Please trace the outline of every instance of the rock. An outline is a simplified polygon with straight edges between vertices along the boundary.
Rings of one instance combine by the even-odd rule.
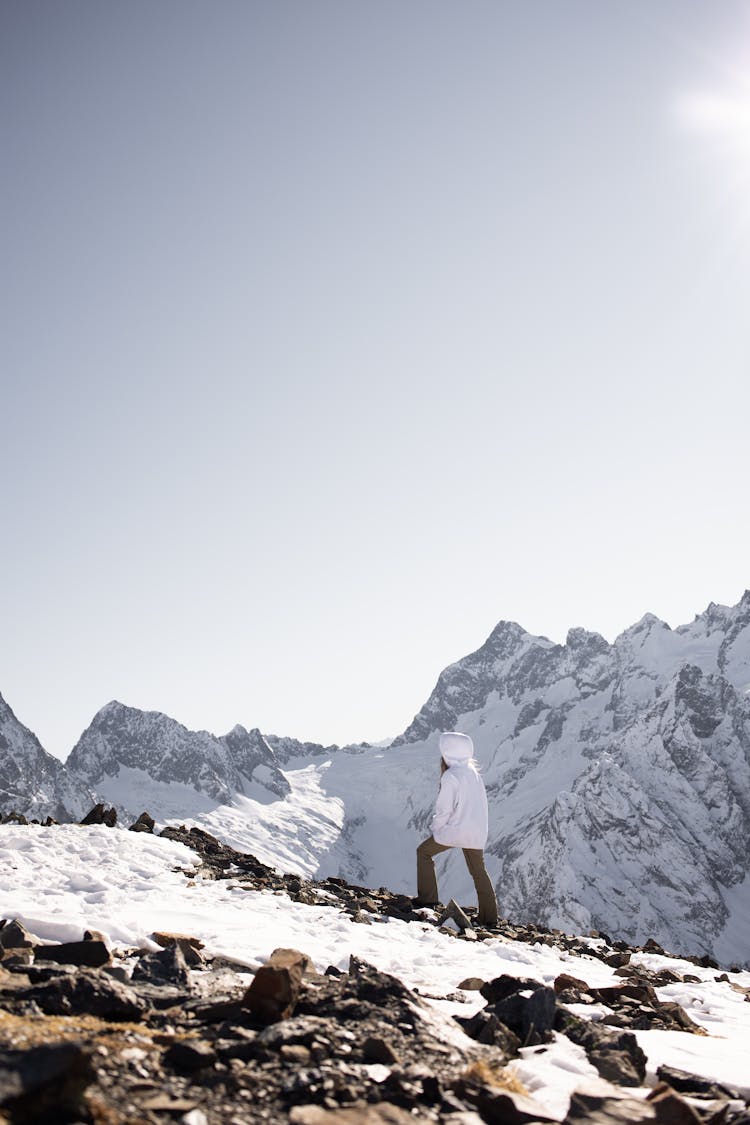
[[[438,926],[441,926],[449,920],[453,920],[462,932],[471,929],[471,923],[469,918],[459,905],[452,898],[439,916],[438,921]]]
[[[370,1036],[365,1039],[362,1045],[362,1050],[365,1058],[368,1062],[389,1065],[399,1064],[400,1060],[398,1055],[391,1045],[385,1039],[377,1037]]]
[[[482,978],[476,977],[467,977],[457,986],[459,990],[475,991],[480,991],[486,982]]]
[[[205,960],[201,951],[204,947],[204,943],[200,939],[187,935],[158,931],[151,934],[151,939],[165,949],[179,949],[188,968],[199,968],[205,966]]]
[[[103,941],[92,940],[57,944],[39,945],[35,951],[35,959],[51,961],[64,964],[94,968],[100,968],[110,962],[110,953]]]
[[[487,1006],[489,1011],[518,1037],[524,1046],[543,1043],[550,1040],[556,1017],[556,1000],[554,991],[537,983],[536,987],[529,995],[525,995],[526,990],[516,992]]]
[[[611,1089],[607,1084],[594,1082],[580,1086],[572,1093],[568,1114],[565,1119],[566,1125],[625,1125],[645,1125],[656,1122],[656,1111],[652,1105],[634,1098],[613,1096]]]
[[[484,984],[480,989],[481,996],[490,1004],[506,998],[521,990],[535,990],[543,986],[536,980],[531,978],[515,977],[504,974]]]
[[[571,1041],[584,1049],[589,1060],[603,1078],[618,1085],[627,1086],[640,1086],[646,1079],[646,1056],[639,1046],[636,1038],[631,1032],[619,1031],[595,1022],[580,1020],[566,1013],[556,1024],[557,1030],[561,1030]]]
[[[186,1073],[191,1073],[214,1065],[217,1060],[216,1051],[207,1043],[197,1039],[181,1039],[175,1041],[164,1054],[163,1061],[174,1069]]]
[[[708,1078],[701,1077],[669,1066],[663,1065],[657,1069],[656,1076],[661,1082],[666,1084],[676,1091],[690,1096],[744,1100],[740,1092],[735,1089]]]
[[[145,1008],[131,988],[106,976],[102,971],[84,968],[72,974],[59,976],[47,982],[33,987],[20,994],[23,999],[35,1002],[44,1014],[55,1015],[88,1014],[115,1021],[125,1020],[136,1021],[142,1018]]]
[[[24,826],[29,826],[29,821],[25,815],[21,814],[14,810],[12,810],[2,818],[1,823],[6,824],[15,823]]]
[[[147,812],[143,812],[133,824],[129,826],[129,831],[154,833],[155,821]]]
[[[702,1120],[691,1106],[686,1102],[666,1083],[661,1083],[649,1093],[647,1100],[654,1108],[658,1125],[701,1125]]]
[[[485,1009],[470,1017],[455,1016],[455,1019],[469,1037],[480,1043],[497,1047],[501,1050],[506,1058],[515,1057],[518,1053],[521,1043],[517,1035],[501,1022],[493,1012]]]
[[[259,1021],[265,1024],[288,1018],[293,1012],[300,993],[304,968],[310,958],[298,951],[287,950],[284,957],[279,957],[275,963],[268,962],[257,971],[241,1002]]]
[[[115,808],[105,809],[104,803],[97,803],[80,822],[81,825],[105,825],[113,828],[116,824],[117,816]]]
[[[0,945],[5,949],[11,949],[15,950],[26,949],[31,949],[36,946],[37,942],[28,932],[22,924],[16,920],[3,920],[0,924]]]
[[[96,1077],[89,1052],[76,1042],[35,1047],[25,1050],[0,1051],[0,1106],[10,1112],[13,1125],[38,1125],[45,1121],[76,1120],[87,1112],[81,1103],[84,1092]]]
[[[556,995],[571,991],[579,993],[588,993],[590,990],[588,984],[580,978],[577,978],[563,972],[555,979],[553,987]]]
[[[183,986],[189,983],[189,974],[185,958],[179,946],[175,945],[164,949],[159,952],[143,954],[136,963],[131,978],[133,982],[142,982],[154,984],[168,984],[176,986]]]
[[[477,1109],[482,1120],[490,1125],[534,1125],[557,1120],[555,1113],[545,1109],[537,1100],[530,1096],[481,1081],[473,1077],[464,1076],[454,1086],[456,1093],[466,1102]]]
[[[301,958],[302,970],[303,977],[307,979],[314,978],[319,975],[310,956],[297,950],[283,947],[278,947],[272,951],[268,963],[275,966],[283,966],[291,962],[295,962]]]

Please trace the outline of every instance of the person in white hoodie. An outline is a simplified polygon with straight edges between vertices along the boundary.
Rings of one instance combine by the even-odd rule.
[[[493,888],[485,866],[483,852],[488,836],[488,806],[485,787],[473,757],[473,744],[470,736],[457,732],[445,732],[440,735],[439,746],[441,757],[441,783],[431,824],[431,835],[417,847],[417,905],[434,906],[439,902],[434,862],[435,856],[453,847],[461,847],[478,896],[478,924],[494,928],[498,921],[498,908]]]

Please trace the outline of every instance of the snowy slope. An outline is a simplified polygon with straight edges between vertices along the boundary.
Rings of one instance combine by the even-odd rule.
[[[35,936],[46,941],[79,940],[84,929],[97,929],[118,947],[156,947],[148,937],[155,930],[192,934],[205,942],[207,954],[226,956],[256,970],[278,946],[299,948],[309,954],[321,972],[330,964],[345,972],[353,953],[429,996],[446,997],[433,1002],[444,1035],[461,1035],[446,1017],[470,1014],[483,1003],[478,993],[456,991],[467,975],[489,980],[502,974],[535,979],[550,985],[564,971],[598,989],[622,981],[600,960],[541,944],[529,945],[493,937],[474,944],[454,939],[427,923],[379,919],[380,925],[359,925],[337,908],[297,904],[283,895],[253,891],[231,880],[218,882],[200,877],[200,858],[183,845],[156,837],[98,828],[83,830],[70,825],[51,829],[0,826],[0,868],[6,873],[0,891],[0,917],[19,919]],[[750,973],[731,974],[727,981],[716,980],[716,971],[652,954],[634,954],[632,962],[656,971],[666,966],[699,981],[658,988],[659,998],[678,1002],[710,1035],[703,1037],[676,1031],[637,1031],[637,1039],[648,1060],[647,1082],[653,1083],[656,1070],[663,1063],[750,1092],[746,1046],[750,1028],[750,1008],[740,990],[750,987]],[[582,1050],[560,1035],[542,1050],[527,1047],[512,1067],[538,1100],[561,1120],[565,1116],[571,1091],[596,1075]],[[587,1017],[601,1018],[605,1011],[593,1007]]]

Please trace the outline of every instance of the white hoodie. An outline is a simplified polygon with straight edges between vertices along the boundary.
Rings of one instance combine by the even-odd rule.
[[[441,756],[449,767],[442,775],[440,788],[431,825],[432,835],[436,842],[442,845],[473,849],[484,849],[488,835],[488,805],[484,784],[473,761],[473,743],[469,736],[456,732],[441,733],[439,744]]]

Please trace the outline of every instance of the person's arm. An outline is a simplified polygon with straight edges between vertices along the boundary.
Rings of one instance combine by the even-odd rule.
[[[433,835],[448,823],[455,809],[457,793],[455,779],[451,777],[449,771],[443,774],[431,824],[431,831]]]

